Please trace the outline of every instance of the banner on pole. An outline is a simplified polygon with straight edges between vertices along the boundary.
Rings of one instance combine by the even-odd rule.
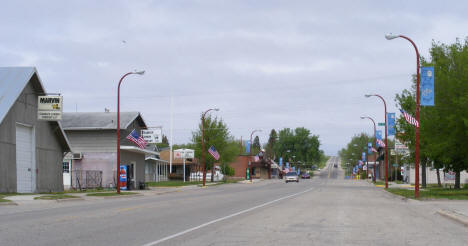
[[[372,144],[370,141],[368,144],[368,154],[372,154]]]
[[[395,113],[387,113],[387,121],[388,125],[387,128],[387,132],[388,136],[396,135],[395,134]]]
[[[245,149],[246,153],[250,153],[250,140],[246,140],[245,143]]]
[[[434,106],[434,67],[421,67],[421,82],[420,86],[421,100],[420,105],[423,106]]]
[[[382,130],[377,130],[376,133],[376,138],[380,140],[382,140]]]

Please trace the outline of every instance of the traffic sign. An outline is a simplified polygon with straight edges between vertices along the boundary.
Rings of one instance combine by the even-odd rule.
[[[383,123],[379,122],[378,125],[379,126],[385,126],[385,123]]]
[[[398,164],[392,164],[393,167],[398,167]]]

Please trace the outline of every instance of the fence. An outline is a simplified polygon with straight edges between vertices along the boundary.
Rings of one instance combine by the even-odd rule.
[[[72,173],[72,188],[77,189],[90,189],[101,188],[102,186],[102,171],[98,170],[73,170]]]

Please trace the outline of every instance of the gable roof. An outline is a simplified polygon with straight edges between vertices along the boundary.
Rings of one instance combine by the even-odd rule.
[[[32,87],[36,90],[38,94],[46,93],[41,81],[41,80],[35,67],[0,67],[0,125],[8,113],[15,103],[17,99],[28,84],[30,82],[32,82]],[[66,135],[61,125],[60,121],[50,121],[50,123],[58,125],[60,132],[59,137],[61,142],[67,147],[64,149],[71,151],[70,144]]]
[[[117,116],[117,112],[67,112],[63,113],[62,120],[62,124],[65,130],[117,130],[117,125],[116,120]],[[146,124],[139,112],[120,112],[120,129],[126,129],[133,121],[137,120],[141,127],[146,128]]]

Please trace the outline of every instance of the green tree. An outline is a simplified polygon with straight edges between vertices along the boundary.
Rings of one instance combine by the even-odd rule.
[[[227,126],[223,120],[216,117],[211,117],[211,115],[205,116],[205,132],[204,136],[205,142],[205,170],[210,169],[212,170],[211,181],[213,181],[214,177],[214,170],[213,166],[215,162],[222,163],[226,163],[230,162],[234,159],[235,155],[233,153],[238,153],[238,146],[234,152],[234,148],[229,147],[230,145],[230,141],[234,142],[232,137]],[[194,143],[195,155],[201,161],[202,145],[202,129],[203,127],[201,118],[197,131],[192,132],[192,142]],[[207,151],[212,145],[217,150],[220,155],[220,159],[217,162]]]
[[[258,136],[259,135],[255,136],[252,146],[252,155],[257,155],[260,151],[261,148],[260,141]]]
[[[169,147],[169,142],[167,136],[163,135],[162,137],[162,141],[161,143],[157,143],[156,146],[159,148],[157,149],[161,149],[164,148]]]
[[[460,188],[460,172],[468,169],[468,151],[463,147],[468,136],[468,69],[466,68],[468,64],[468,39],[465,39],[463,43],[458,40],[453,45],[447,45],[440,43],[433,43],[430,51],[430,59],[422,59],[422,66],[434,66],[435,86],[435,107],[422,107],[420,111],[420,143],[421,161],[422,167],[428,161],[433,161],[435,169],[443,167],[445,171],[450,170],[456,172],[455,188]],[[415,81],[413,78],[413,87],[411,91],[405,90],[400,94],[396,96],[396,100],[400,107],[408,111],[414,115],[415,109]],[[401,117],[398,121],[398,126],[404,133],[401,138],[409,145],[413,157],[415,145],[415,128],[407,123]]]
[[[269,136],[268,142],[265,147],[265,155],[267,159],[275,159],[274,147],[277,142],[277,140],[278,136],[275,129],[272,129]]]
[[[320,162],[321,158],[320,145],[319,136],[311,134],[310,130],[303,127],[297,127],[294,131],[289,128],[285,128],[279,131],[279,136],[277,142],[273,145],[274,154],[278,160],[281,156],[284,161],[293,161],[300,164],[305,167],[309,167]]]

